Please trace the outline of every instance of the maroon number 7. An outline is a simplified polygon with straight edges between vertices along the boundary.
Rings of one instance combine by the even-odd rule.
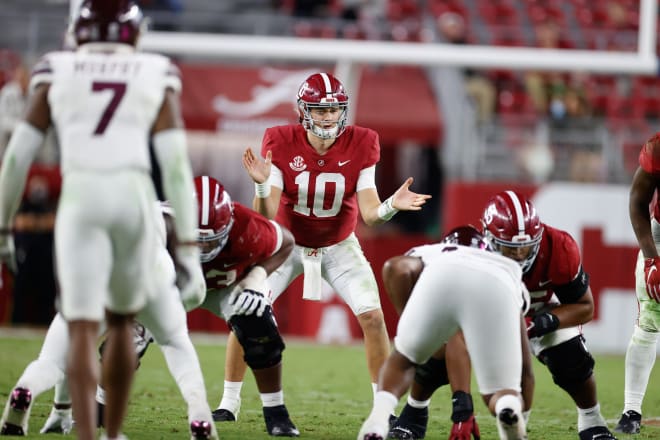
[[[106,90],[111,90],[113,94],[112,98],[105,109],[94,131],[94,135],[102,135],[105,131],[126,91],[126,83],[116,82],[92,82],[92,92],[100,92]]]

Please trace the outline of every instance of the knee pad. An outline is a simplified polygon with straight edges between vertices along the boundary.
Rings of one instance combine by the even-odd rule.
[[[586,347],[582,336],[577,336],[556,346],[547,349],[540,353],[538,357],[541,362],[547,366],[552,376],[555,383],[563,389],[570,393],[592,376],[595,363],[594,359],[588,351]]]
[[[235,315],[229,321],[231,328],[244,350],[244,360],[251,369],[262,369],[271,367],[277,365],[281,360],[281,354],[285,347],[272,313],[272,309],[269,305],[261,317],[254,315]]]
[[[415,372],[415,382],[424,387],[425,390],[432,392],[444,385],[449,384],[449,381],[445,359],[437,359],[432,357],[425,363],[417,366]]]

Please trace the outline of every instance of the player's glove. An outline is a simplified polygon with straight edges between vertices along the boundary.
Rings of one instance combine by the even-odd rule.
[[[474,416],[474,409],[471,394],[460,390],[454,392],[452,396],[452,410],[451,419],[454,423],[451,430],[449,440],[470,440],[473,435],[475,440],[480,440],[480,433],[478,425]]]
[[[646,258],[644,263],[645,283],[647,292],[650,298],[657,302],[660,302],[660,257],[653,257],[651,258]]]
[[[262,316],[266,309],[270,304],[268,298],[261,293],[250,289],[244,289],[239,292],[235,290],[230,299],[230,304],[233,306],[233,315],[250,315],[254,314],[258,317]]]
[[[480,440],[480,431],[476,419],[473,414],[466,420],[459,422],[454,422],[449,436],[449,440],[471,440],[472,436],[476,440]]]
[[[538,314],[533,317],[531,322],[527,328],[527,333],[529,338],[540,337],[552,332],[558,329],[559,325],[559,319],[553,314],[549,312],[543,312]]]
[[[17,270],[15,254],[15,249],[13,237],[12,233],[0,233],[0,263],[5,263],[12,273],[16,273]]]

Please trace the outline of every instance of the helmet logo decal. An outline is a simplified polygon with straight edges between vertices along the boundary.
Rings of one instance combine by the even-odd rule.
[[[506,191],[506,193],[510,198],[514,208],[514,212],[516,223],[518,227],[519,232],[518,237],[524,235],[525,229],[525,223],[523,209],[519,199],[516,194],[512,191]]]
[[[291,162],[289,162],[289,165],[291,169],[298,172],[301,171],[305,170],[307,166],[302,156],[298,155],[293,158]]]
[[[208,204],[209,196],[209,180],[208,176],[202,176],[201,183],[202,181],[202,211],[200,221],[201,225],[208,225],[209,221],[209,202]]]

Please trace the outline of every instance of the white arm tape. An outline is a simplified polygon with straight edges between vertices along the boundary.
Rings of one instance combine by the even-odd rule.
[[[265,269],[259,265],[255,265],[250,271],[240,282],[244,289],[249,289],[254,291],[263,293],[264,287],[267,277],[267,273]]]
[[[393,207],[393,196],[391,196],[379,205],[378,210],[378,217],[385,221],[389,221],[399,210]]]
[[[195,241],[197,237],[198,215],[191,165],[188,157],[185,133],[182,129],[170,129],[156,133],[153,138],[154,151],[161,169],[163,189],[167,198],[175,213],[175,225],[178,241],[186,242]]]
[[[8,227],[18,209],[25,186],[29,169],[37,153],[43,142],[44,136],[42,132],[25,121],[20,121],[14,130],[2,160],[0,171],[0,227]]]
[[[258,198],[266,198],[270,195],[271,191],[271,187],[270,183],[267,179],[264,183],[259,183],[255,182],[255,193]]]

